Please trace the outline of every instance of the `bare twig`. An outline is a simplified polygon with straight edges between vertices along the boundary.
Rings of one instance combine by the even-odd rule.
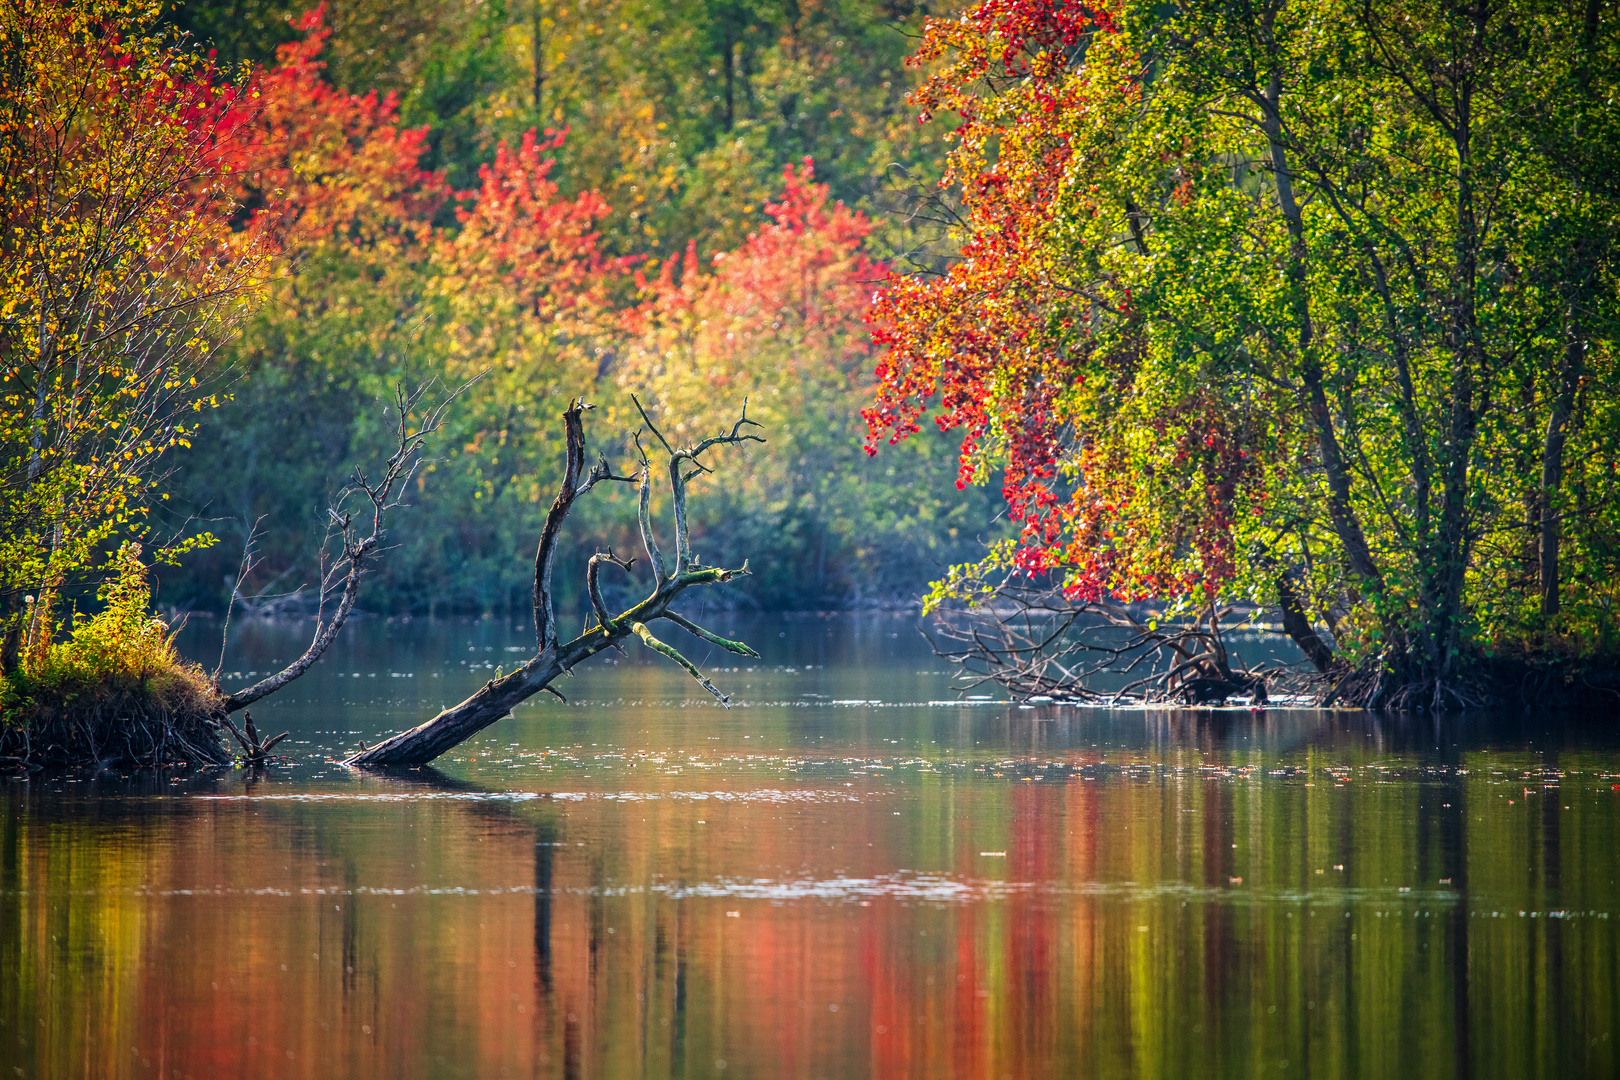
[[[257,563],[252,557],[253,545],[259,534],[259,527],[265,516],[261,515],[252,525],[244,542],[242,558],[239,567],[239,572],[233,586],[222,626],[220,655],[212,676],[217,684],[225,656],[232,613],[241,594],[242,585]]]

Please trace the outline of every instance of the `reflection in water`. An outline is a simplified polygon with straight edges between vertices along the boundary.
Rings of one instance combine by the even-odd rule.
[[[665,672],[633,665],[578,680],[585,705],[551,706],[494,729],[445,768],[356,777],[311,754],[257,780],[238,773],[38,781],[0,786],[0,1065],[24,1077],[752,1077],[1613,1076],[1620,1067],[1620,968],[1616,937],[1620,754],[1612,720],[1596,731],[1516,720],[1402,721],[1295,713],[1092,713],[1056,708],[906,706],[944,697],[943,681],[887,622],[798,629],[787,659],[751,674],[754,705],[724,712],[701,705]],[[395,716],[298,704],[276,717],[315,747],[338,720],[370,739]],[[874,646],[818,666],[851,637]]]

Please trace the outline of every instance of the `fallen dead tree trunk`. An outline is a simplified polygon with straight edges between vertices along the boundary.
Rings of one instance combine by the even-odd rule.
[[[703,566],[691,549],[686,512],[686,486],[698,473],[710,471],[700,457],[713,447],[766,440],[743,429],[760,426],[746,417],[746,406],[731,431],[679,449],[672,446],[642,409],[643,419],[666,453],[675,529],[675,564],[672,571],[664,561],[649,517],[653,466],[636,436],[641,463],[637,477],[616,476],[604,457],[583,477],[585,454],[582,413],[591,407],[575,400],[564,413],[568,457],[561,487],[545,521],[536,556],[533,592],[537,653],[516,671],[489,682],[470,697],[424,723],[348,758],[346,765],[423,765],[510,713],[514,706],[544,690],[563,698],[550,684],[586,659],[633,636],[682,666],[724,705],[728,699],[681,653],[653,635],[647,624],[663,618],[697,637],[739,655],[758,657],[749,646],[714,635],[668,608],[689,587],[726,582],[748,573],[747,566],[736,569]],[[598,582],[599,569],[608,563],[629,571],[635,560],[620,560],[610,552],[593,554],[587,565],[587,590],[598,625],[568,642],[560,641],[553,605],[552,576],[561,529],[576,499],[604,480],[638,484],[640,533],[654,579],[651,593],[642,601],[614,617],[606,610]]]

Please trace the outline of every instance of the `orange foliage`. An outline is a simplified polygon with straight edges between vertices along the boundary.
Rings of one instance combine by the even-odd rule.
[[[558,201],[559,187],[549,176],[556,160],[542,155],[561,146],[566,133],[548,130],[541,140],[531,128],[515,151],[500,143],[494,163],[480,168],[481,189],[461,194],[471,205],[457,210],[460,232],[440,238],[439,257],[453,289],[461,285],[499,286],[515,298],[519,311],[546,322],[607,305],[611,274],[624,268],[625,260],[606,258],[598,247],[596,225],[611,209],[595,191],[586,191],[570,201]]]
[[[828,186],[814,182],[814,163],[807,157],[799,168],[785,167],[782,200],[764,207],[772,222],[751,233],[739,250],[715,254],[705,272],[691,243],[683,256],[658,263],[655,279],[639,270],[634,277],[644,299],[623,320],[643,361],[638,373],[645,378],[680,347],[689,349],[709,385],[720,387],[759,376],[759,358],[767,352],[782,371],[799,378],[815,377],[843,383],[861,374],[871,349],[861,321],[875,287],[885,279],[888,270],[861,250],[872,224],[864,215],[839,203],[828,205]]]

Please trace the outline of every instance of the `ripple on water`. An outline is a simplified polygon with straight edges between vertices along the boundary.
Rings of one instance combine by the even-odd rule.
[[[819,789],[794,790],[775,789],[660,792],[609,791],[595,792],[387,792],[383,793],[307,792],[224,795],[207,794],[190,796],[194,800],[217,802],[339,802],[407,803],[412,802],[523,802],[540,800],[628,802],[675,800],[747,803],[852,803],[862,801],[857,794],[847,791]]]

